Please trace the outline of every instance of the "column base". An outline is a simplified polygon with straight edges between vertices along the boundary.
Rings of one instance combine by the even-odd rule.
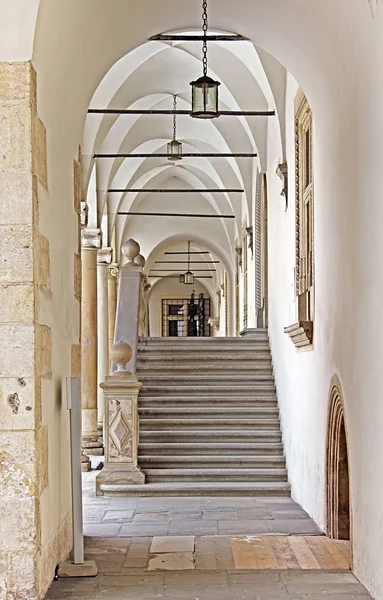
[[[239,336],[242,337],[255,337],[259,331],[259,328],[246,328],[241,331],[240,330]]]
[[[86,454],[82,454],[81,457],[81,471],[84,472],[89,472],[91,469],[91,463],[89,458]]]
[[[96,496],[102,496],[103,493],[99,487],[104,484],[118,484],[116,485],[125,484],[145,484],[145,475],[138,466],[131,465],[129,466],[119,464],[121,465],[109,465],[103,468],[96,478]]]
[[[98,440],[98,433],[90,438],[83,438],[81,445],[83,452],[88,455],[95,456],[102,456],[104,453],[103,443]]]

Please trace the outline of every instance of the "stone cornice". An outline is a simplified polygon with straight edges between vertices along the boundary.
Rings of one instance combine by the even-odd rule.
[[[82,249],[95,249],[99,250],[101,247],[101,229],[90,229],[86,228],[81,230],[81,243]]]

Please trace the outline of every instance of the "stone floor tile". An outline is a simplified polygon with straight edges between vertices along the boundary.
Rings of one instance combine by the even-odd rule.
[[[112,538],[118,535],[120,530],[121,526],[120,524],[115,524],[101,523],[93,524],[86,523],[84,526],[84,536],[93,537],[99,537]]]
[[[227,600],[231,599],[230,591],[227,585],[208,585],[196,583],[192,584],[185,584],[182,583],[178,584],[165,584],[165,593],[164,598],[173,597],[191,600],[210,600],[213,598],[218,598],[221,600]]]
[[[154,554],[174,552],[194,552],[195,542],[195,536],[170,536],[168,537],[154,537],[150,548],[150,552]]]
[[[165,513],[148,513],[144,512],[146,513],[141,513],[135,514],[134,518],[133,519],[133,524],[146,523],[152,523],[150,522],[161,523],[168,522],[169,519],[167,514]]]
[[[185,570],[195,570],[194,556],[194,552],[186,552],[176,552],[157,554],[151,556],[148,567],[149,571],[162,570],[174,571]]]
[[[317,525],[313,521],[309,519],[305,520],[289,519],[279,519],[277,520],[267,520],[265,521],[267,528],[270,533],[283,535],[306,534],[318,534],[323,535],[323,533]]]
[[[262,508],[254,507],[249,507],[245,508],[237,508],[236,513],[236,518],[239,520],[260,520],[271,519],[273,518],[273,514],[270,510]]]
[[[120,497],[118,498],[114,498],[110,499],[109,504],[109,509],[112,510],[133,510],[137,508],[138,502],[138,498],[128,498]]]
[[[138,525],[126,524],[122,525],[121,530],[120,528],[119,536],[124,537],[143,537],[164,536],[168,534],[169,530],[169,524],[157,524],[153,523],[149,525],[145,524]]]
[[[196,521],[184,522],[177,522],[171,521],[169,529],[169,535],[213,535],[218,534],[218,529],[217,522],[213,521],[200,522]]]
[[[306,573],[302,572],[296,573],[282,573],[282,578],[290,595],[297,594],[312,594],[317,593],[326,594],[365,594],[366,590],[350,572],[332,572],[320,571],[313,573]]]
[[[236,519],[236,515],[235,511],[207,511],[209,512],[204,512],[203,517],[203,521],[215,521],[232,520]]]
[[[243,534],[256,535],[270,532],[270,528],[268,526],[269,521],[263,520],[246,520],[242,521],[236,520],[238,521],[227,521],[219,522],[218,526],[218,530],[220,535],[237,534]]]
[[[130,521],[133,517],[134,513],[134,510],[107,510],[104,515],[102,522],[105,523],[121,523],[126,521]]]
[[[228,580],[226,572],[212,570],[208,571],[197,573],[165,572],[164,579],[165,586],[170,585],[174,585],[182,583],[188,585],[196,583],[199,585],[207,584],[205,585],[227,585]]]

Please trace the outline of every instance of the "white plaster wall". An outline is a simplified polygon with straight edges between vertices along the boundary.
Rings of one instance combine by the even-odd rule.
[[[378,32],[383,25],[381,14],[380,22],[364,19],[353,25],[352,32],[360,41],[355,47],[350,46],[347,64],[342,65],[336,85],[326,90],[327,102],[312,102],[314,117],[315,246],[315,322],[313,351],[298,352],[282,329],[296,321],[296,308],[293,299],[294,237],[293,112],[294,84],[290,78],[287,105],[287,139],[289,168],[289,209],[285,213],[280,195],[280,182],[274,175],[279,153],[269,136],[269,202],[270,334],[281,413],[286,456],[293,496],[314,518],[323,529],[325,523],[325,465],[328,398],[330,382],[334,373],[338,374],[343,388],[348,432],[353,533],[354,571],[377,599],[383,599],[383,549],[381,525],[383,521],[383,477],[382,473],[383,439],[381,433],[383,414],[381,399],[381,360],[383,349],[380,333],[383,325],[381,294],[383,282],[379,261],[383,255],[381,228],[383,213],[381,198],[383,161],[380,149],[383,129],[383,121],[379,107],[383,98],[383,79],[379,65],[383,56],[383,45]]]
[[[149,296],[150,333],[151,337],[162,337],[162,320],[161,316],[162,304],[162,299],[185,298],[190,298],[191,293],[194,292],[197,299],[200,293],[204,293],[204,298],[210,298],[209,294],[205,286],[200,282],[196,280],[193,285],[180,284],[177,279],[169,279],[163,278],[153,286]],[[211,301],[211,311],[215,311]]]

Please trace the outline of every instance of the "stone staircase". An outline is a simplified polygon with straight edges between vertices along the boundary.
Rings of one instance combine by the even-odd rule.
[[[143,385],[139,398],[140,433],[139,465],[146,476],[146,485],[124,486],[124,492],[130,495],[231,495],[290,496],[281,437],[279,415],[267,330],[258,330],[254,338],[152,338],[139,341],[137,374]]]

